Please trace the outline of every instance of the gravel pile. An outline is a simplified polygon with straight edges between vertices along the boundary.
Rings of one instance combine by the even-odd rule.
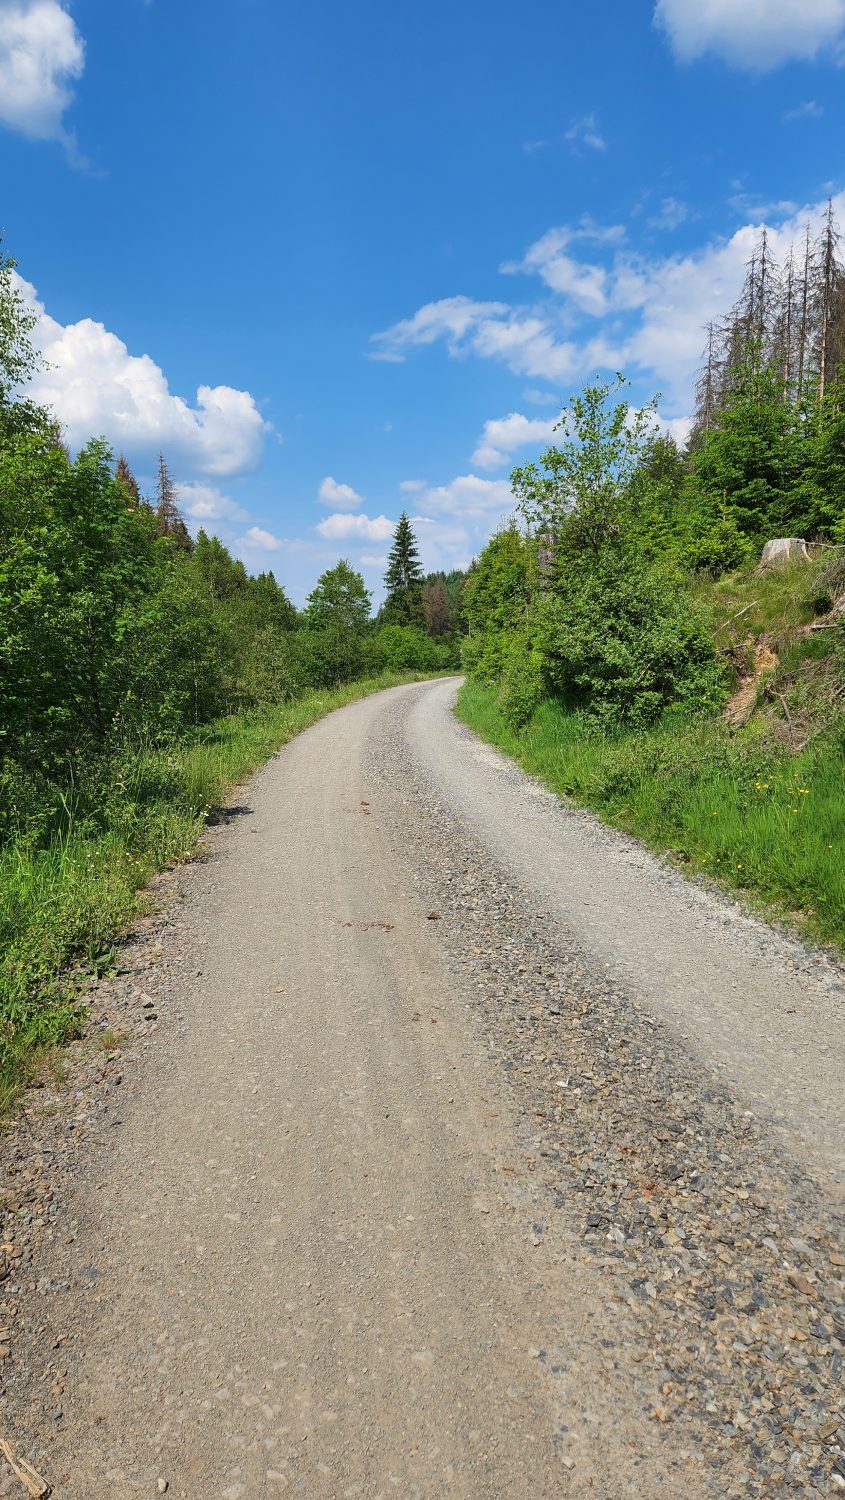
[[[383,720],[383,741],[372,746],[367,774],[385,790],[386,816],[395,823],[395,843],[424,902],[440,915],[443,943],[473,1002],[487,1043],[512,1091],[522,1125],[524,1150],[537,1161],[531,1207],[534,1238],[551,1236],[562,1260],[576,1258],[595,1266],[606,1282],[606,1339],[626,1342],[642,1377],[643,1419],[683,1432],[722,1496],[807,1497],[845,1492],[845,1225],[829,1206],[822,1188],[786,1159],[766,1131],[640,1002],[571,941],[450,814],[409,754],[402,723],[414,700],[406,695]]]

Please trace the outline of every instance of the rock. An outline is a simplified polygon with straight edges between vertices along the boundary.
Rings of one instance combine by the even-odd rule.
[[[792,561],[810,561],[806,540],[799,538],[779,538],[768,541],[764,546],[758,571],[781,566]]]

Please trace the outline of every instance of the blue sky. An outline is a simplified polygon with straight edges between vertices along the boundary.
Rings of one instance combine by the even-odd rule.
[[[317,0],[297,6],[252,0],[0,0],[0,222],[41,320],[38,334],[50,366],[37,383],[75,444],[103,432],[149,486],[159,447],[169,457],[191,524],[217,531],[254,570],[271,566],[300,604],[322,568],[348,555],[378,591],[390,529],[403,506],[414,516],[429,566],[465,565],[509,508],[509,468],[542,450],[562,399],[599,370],[624,369],[639,400],[662,390],[664,419],[682,436],[705,322],[731,304],[758,226],[767,221],[782,246],[832,193],[842,221],[845,0],[604,0],[601,7],[547,0],[431,1],[424,7]]]

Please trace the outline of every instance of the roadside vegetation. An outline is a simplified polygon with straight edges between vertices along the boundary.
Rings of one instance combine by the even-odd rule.
[[[684,452],[656,429],[654,406],[633,410],[621,381],[589,387],[562,412],[560,443],[513,474],[517,518],[490,541],[468,577],[463,600],[469,631],[463,654],[470,677],[459,699],[459,713],[470,726],[550,784],[703,875],[762,900],[813,934],[845,947],[845,287],[835,226],[830,219],[820,240],[776,267],[763,234],[738,303],[720,326],[709,329],[694,429]],[[808,542],[761,568],[764,545],[774,538],[802,538]]]
[[[319,714],[381,685],[464,666],[469,677],[458,704],[465,721],[552,785],[696,871],[765,902],[824,939],[845,946],[845,284],[831,220],[820,238],[777,267],[762,235],[736,308],[708,333],[694,428],[683,451],[657,428],[655,402],[635,410],[622,381],[590,385],[563,410],[559,442],[511,476],[517,511],[465,573],[423,575],[412,524],[400,517],[387,565],[384,603],[375,615],[363,577],[343,558],[323,573],[299,611],[270,571],[253,578],[216,536],[188,533],[165,457],[160,457],[154,495],[145,498],[128,464],[97,439],[72,458],[51,416],[26,399],[26,382],[36,365],[31,321],[16,291],[10,261],[0,257],[0,1101],[21,1084],[40,1049],[61,1043],[78,1026],[85,979],[114,962],[114,942],[141,908],[150,874],[187,855],[231,787]],[[761,570],[764,543],[785,536],[808,541]]]
[[[389,556],[385,603],[374,620],[364,578],[343,559],[322,574],[300,612],[270,571],[253,578],[217,537],[187,530],[167,463],[160,457],[154,496],[145,498],[128,464],[95,439],[73,459],[50,415],[26,399],[26,382],[37,363],[30,339],[33,324],[15,288],[12,262],[0,256],[0,959],[0,1106],[24,1077],[39,1049],[61,1043],[80,1022],[78,998],[86,976],[110,965],[114,940],[139,909],[140,891],[152,873],[187,854],[232,787],[289,738],[330,709],[384,685],[456,668],[459,660],[461,574],[423,576],[412,527],[403,515]]]

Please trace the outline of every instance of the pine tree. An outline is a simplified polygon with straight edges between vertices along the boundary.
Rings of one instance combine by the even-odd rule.
[[[115,478],[123,487],[126,494],[129,508],[134,510],[139,508],[140,502],[140,494],[138,484],[125,456],[121,454],[118,459],[115,470]]]
[[[691,437],[692,443],[700,441],[701,437],[710,431],[714,423],[722,377],[721,331],[712,320],[706,326],[707,340],[704,353],[704,362],[697,379],[695,388],[696,410]]]
[[[805,230],[803,262],[798,309],[798,364],[796,386],[796,398],[799,403],[803,401],[807,355],[809,344],[809,323],[811,256],[810,228],[808,223]]]
[[[402,511],[394,536],[384,580],[387,594],[383,614],[384,620],[389,623],[408,625],[421,623],[423,617],[422,598],[423,576],[416,537],[407,514]]]
[[[190,550],[192,546],[191,539],[179,509],[178,500],[178,492],[170,474],[164,455],[159,453],[159,472],[155,498],[155,512],[159,534],[171,538],[181,550]]]
[[[820,403],[824,401],[827,384],[834,375],[843,355],[843,302],[845,298],[845,275],[838,259],[840,237],[833,216],[832,201],[829,201],[825,224],[816,248],[815,263],[814,308],[817,329],[816,338],[816,360],[818,375],[818,398]]]

